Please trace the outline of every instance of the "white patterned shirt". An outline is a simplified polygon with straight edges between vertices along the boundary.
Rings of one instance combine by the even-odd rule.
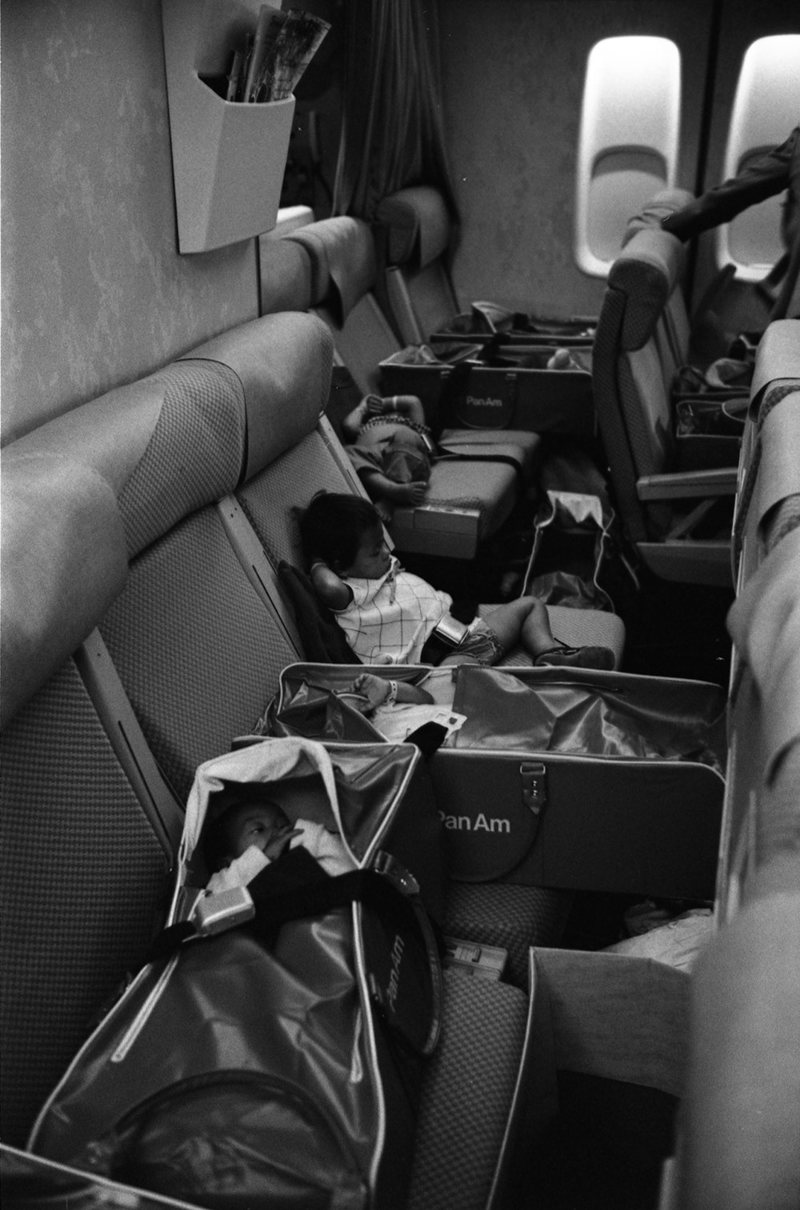
[[[450,610],[452,599],[447,593],[435,589],[423,579],[401,568],[398,560],[393,557],[389,571],[380,579],[343,578],[353,592],[353,601],[344,609],[334,614],[345,632],[348,643],[363,662],[378,664],[419,663],[423,645],[438,623]]]

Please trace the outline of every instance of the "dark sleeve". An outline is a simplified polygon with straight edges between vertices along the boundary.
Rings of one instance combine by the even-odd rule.
[[[290,602],[303,648],[304,659],[314,662],[356,664],[362,663],[348,643],[343,630],[331,612],[318,598],[308,575],[284,561],[280,561],[278,568],[279,581]]]
[[[702,232],[730,220],[747,208],[788,188],[790,181],[790,167],[793,156],[800,155],[800,127],[796,127],[785,142],[750,164],[739,174],[708,191],[682,209],[662,220],[661,227],[684,242]]]

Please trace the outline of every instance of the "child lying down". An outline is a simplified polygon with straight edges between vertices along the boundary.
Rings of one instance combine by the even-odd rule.
[[[340,838],[321,824],[298,818],[292,826],[278,800],[279,789],[274,782],[269,787],[255,784],[243,785],[233,793],[230,802],[218,819],[205,829],[204,844],[207,862],[214,871],[207,885],[208,891],[215,893],[246,885],[262,870],[289,848],[304,847],[329,875],[335,876],[351,870],[354,866]]]

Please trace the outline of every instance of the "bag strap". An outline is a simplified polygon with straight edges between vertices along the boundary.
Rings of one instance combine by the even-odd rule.
[[[372,869],[357,869],[338,876],[329,876],[305,849],[299,846],[286,852],[257,875],[236,899],[240,910],[231,912],[229,924],[200,932],[193,921],[182,921],[162,929],[142,965],[169,957],[180,949],[184,943],[217,935],[226,928],[252,923],[256,933],[268,940],[279,925],[317,915],[357,902],[376,911],[382,918],[394,921],[399,928],[411,928],[420,933],[427,956],[432,996],[431,1028],[421,1050],[424,1055],[431,1054],[437,1044],[441,1026],[442,998],[441,950],[429,918],[422,904],[416,882],[412,878],[410,894],[401,890],[390,866],[384,874]]]

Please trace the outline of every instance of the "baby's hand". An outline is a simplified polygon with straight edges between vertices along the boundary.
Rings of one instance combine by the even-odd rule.
[[[298,828],[293,828],[285,827],[276,831],[269,841],[264,850],[264,854],[272,861],[284,853],[284,851],[288,848],[293,837],[302,835],[302,829]]]
[[[362,712],[371,712],[385,701],[389,693],[389,682],[371,673],[363,673],[356,677],[353,683],[353,690],[365,698],[366,702]]]
[[[565,348],[557,348],[547,362],[547,368],[560,370],[572,368],[573,365],[569,350]]]

